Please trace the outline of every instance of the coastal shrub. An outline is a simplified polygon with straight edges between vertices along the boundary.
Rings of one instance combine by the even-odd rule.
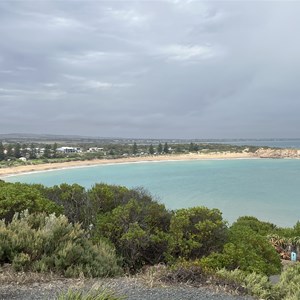
[[[93,213],[105,213],[110,212],[114,209],[121,205],[126,205],[130,200],[134,199],[140,203],[146,205],[148,205],[155,201],[150,193],[146,190],[142,188],[129,189],[123,186],[111,185],[106,184],[102,183],[96,183],[92,188],[87,191],[89,201],[91,202],[92,208]]]
[[[217,209],[209,209],[205,207],[195,207],[193,208],[176,210],[172,217],[170,223],[170,228],[168,236],[168,242],[167,257],[169,262],[173,262],[179,257],[187,259],[196,259],[214,252],[222,250],[223,246],[227,239],[227,228],[226,223],[222,218],[222,213]]]
[[[225,269],[221,269],[216,272],[216,276],[221,279],[225,280],[231,284],[239,286],[248,294],[260,298],[258,299],[271,300],[279,300],[282,298],[278,298],[278,292],[274,289],[272,285],[269,281],[268,277],[262,274],[258,274],[254,272],[250,273],[245,272],[237,269],[232,271],[229,271]]]
[[[275,285],[274,289],[277,293],[278,295],[278,299],[289,300],[296,300],[300,299],[300,265],[298,262],[296,265],[289,267],[285,270],[281,274],[279,282]]]
[[[202,266],[211,269],[218,269],[225,268],[228,270],[232,270],[239,269],[248,272],[254,272],[269,275],[281,273],[281,263],[280,258],[276,251],[264,236],[263,237],[247,227],[242,227],[232,226],[229,231],[229,237],[228,241],[224,246],[223,252],[213,253],[201,260]]]
[[[244,217],[239,217],[236,222],[233,223],[232,228],[236,227],[240,227],[240,226],[249,228],[255,232],[263,236],[266,236],[273,233],[277,232],[278,228],[276,225],[271,223],[258,220],[256,217],[250,216],[242,216]]]
[[[124,266],[132,271],[139,269],[145,264],[155,264],[164,261],[164,254],[167,248],[166,233],[169,225],[171,214],[166,210],[165,206],[154,201],[147,203],[139,201],[135,199],[131,199],[127,204],[118,206],[110,212],[99,214],[97,220],[94,238],[100,237],[104,237],[114,244],[118,254],[124,258]]]
[[[123,186],[112,185],[101,183],[97,183],[91,188],[87,190],[83,187],[77,184],[70,185],[65,183],[60,185],[56,185],[52,187],[47,187],[40,184],[34,184],[30,186],[38,190],[44,197],[52,201],[59,206],[63,208],[63,214],[67,216],[70,222],[74,223],[78,222],[82,224],[83,228],[87,229],[91,224],[95,225],[96,217],[100,214],[110,212],[118,206],[127,204],[130,200],[134,199],[145,205],[148,205],[153,202],[153,198],[147,191],[142,188],[133,189],[129,189]]]
[[[16,270],[31,270],[40,272],[51,271],[61,274],[68,277],[76,277],[82,275],[88,277],[92,277],[113,276],[120,273],[120,269],[117,264],[118,260],[112,247],[102,241],[94,246],[87,238],[86,232],[82,229],[78,223],[74,224],[69,223],[66,217],[62,215],[59,216],[42,214],[30,214],[26,211],[19,214],[15,214],[11,223],[7,224],[3,221],[0,222],[0,263],[11,263]]]
[[[93,206],[93,211],[97,213],[105,213],[111,211],[115,208],[120,205],[126,204],[131,198],[130,191],[128,188],[122,186],[110,185],[102,183],[96,183],[88,192],[88,196]]]
[[[64,183],[63,184],[50,187],[46,187],[42,185],[31,185],[40,190],[44,197],[52,201],[63,208],[63,214],[67,217],[70,222],[75,223],[81,223],[84,228],[88,228],[92,221],[92,209],[85,188],[77,184],[73,184],[71,185]]]
[[[300,265],[296,263],[296,265],[289,267],[281,273],[279,282],[275,285],[270,283],[268,277],[262,274],[244,272],[240,270],[229,271],[224,269],[218,270],[216,273],[216,275],[222,278],[233,281],[239,284],[246,289],[248,294],[258,297],[259,299],[272,300],[296,300],[300,299]]]
[[[0,219],[5,219],[6,222],[10,222],[16,212],[20,212],[26,209],[31,213],[40,212],[45,212],[49,214],[54,213],[58,214],[62,212],[62,208],[46,198],[36,189],[28,184],[16,183],[8,183],[1,181],[0,184]]]
[[[295,238],[300,237],[300,223],[299,221],[291,228],[279,228],[277,232],[276,232],[280,237],[288,239],[289,238]]]
[[[243,294],[248,294],[254,296],[255,298],[267,300],[296,300],[300,299],[300,263],[286,269],[286,270],[281,273],[279,282],[276,284],[272,284],[266,275],[254,272],[246,272],[239,269],[231,270],[226,270],[225,268],[213,271],[202,267],[202,264],[200,260],[191,261],[181,260],[165,270],[164,272],[159,275],[159,280],[164,282],[175,283],[186,283],[197,286],[206,284],[218,286],[223,288],[229,290]]]

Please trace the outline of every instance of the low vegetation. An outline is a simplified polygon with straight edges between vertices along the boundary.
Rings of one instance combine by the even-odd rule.
[[[86,292],[78,290],[71,289],[64,293],[61,293],[57,298],[57,300],[122,300],[126,298],[118,296],[117,296],[113,293],[105,290],[97,289],[96,290],[92,289],[90,291]]]
[[[0,141],[0,168],[4,167],[24,165],[28,164],[33,165],[47,163],[53,163],[75,161],[99,159],[111,159],[127,157],[162,155],[194,153],[207,153],[226,152],[237,153],[248,152],[253,153],[259,149],[259,147],[242,145],[241,146],[221,143],[200,143],[193,142],[187,143],[170,141],[166,142],[154,141],[150,145],[148,141],[133,141],[105,142],[76,142],[68,141],[59,143],[42,142],[28,143],[10,142],[12,141],[4,142]],[[68,150],[62,148],[67,145]]]
[[[80,276],[93,277],[114,276],[120,274],[121,270],[117,264],[118,260],[115,254],[114,248],[103,241],[93,245],[87,238],[87,233],[82,229],[78,223],[74,224],[69,223],[66,217],[62,215],[57,217],[53,214],[49,215],[42,213],[29,214],[28,211],[21,213],[16,213],[11,221],[7,224],[3,221],[0,222],[0,263],[11,263],[14,269],[18,271],[56,272],[67,277],[76,277]]]
[[[10,263],[16,271],[52,272],[69,277],[103,277],[119,275],[123,272],[136,273],[150,266],[161,265],[167,266],[159,271],[160,280],[171,282],[187,282],[194,285],[211,283],[230,288],[235,291],[248,293],[262,299],[299,299],[300,291],[300,268],[298,264],[283,271],[281,264],[282,250],[289,259],[290,251],[299,249],[300,223],[291,228],[280,228],[270,223],[260,221],[253,217],[242,217],[229,227],[219,210],[199,207],[170,211],[143,189],[129,189],[125,187],[99,183],[88,189],[76,184],[70,185],[66,184],[50,187],[16,183],[6,183],[0,180],[0,212],[2,220],[0,224],[0,264]],[[75,297],[62,299],[103,299],[101,298],[87,298],[81,293],[71,291],[62,297]],[[281,273],[280,281],[275,285],[270,283],[268,276]]]

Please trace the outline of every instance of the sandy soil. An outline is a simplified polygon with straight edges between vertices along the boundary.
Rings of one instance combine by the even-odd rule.
[[[0,179],[7,176],[25,173],[37,172],[57,169],[61,169],[79,167],[96,165],[118,163],[144,162],[153,161],[170,161],[193,160],[222,159],[233,159],[252,158],[256,158],[255,154],[251,153],[229,153],[223,152],[225,153],[195,154],[197,153],[174,155],[145,156],[143,157],[132,157],[113,159],[98,159],[87,161],[79,161],[56,163],[50,163],[35,165],[28,165],[12,167],[2,168],[0,170]]]

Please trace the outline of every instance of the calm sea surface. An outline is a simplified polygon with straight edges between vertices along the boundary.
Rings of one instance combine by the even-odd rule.
[[[91,187],[94,183],[101,182],[122,185],[129,187],[144,187],[161,202],[165,204],[169,209],[175,209],[196,206],[206,206],[210,208],[219,208],[223,213],[224,218],[231,223],[240,216],[247,215],[253,215],[262,220],[270,221],[281,226],[293,226],[300,218],[300,160],[280,159],[276,160],[268,159],[248,159],[244,160],[219,160],[141,163],[119,164],[59,170],[10,177],[6,180],[12,182],[40,183],[50,186],[62,183],[77,183],[86,187]]]

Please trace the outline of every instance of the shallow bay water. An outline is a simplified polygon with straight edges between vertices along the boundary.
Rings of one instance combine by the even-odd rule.
[[[300,218],[300,160],[292,159],[236,159],[232,160],[197,160],[189,161],[145,162],[122,164],[101,165],[90,167],[84,167],[35,173],[8,177],[6,181],[14,182],[39,183],[49,186],[62,183],[77,183],[88,188],[98,182],[121,185],[131,188],[136,187],[144,187],[169,209],[175,209],[196,206],[206,206],[210,208],[219,208],[223,213],[223,217],[231,223],[236,220],[239,216],[248,215],[254,216],[262,220],[269,221],[281,226],[293,226]]]

